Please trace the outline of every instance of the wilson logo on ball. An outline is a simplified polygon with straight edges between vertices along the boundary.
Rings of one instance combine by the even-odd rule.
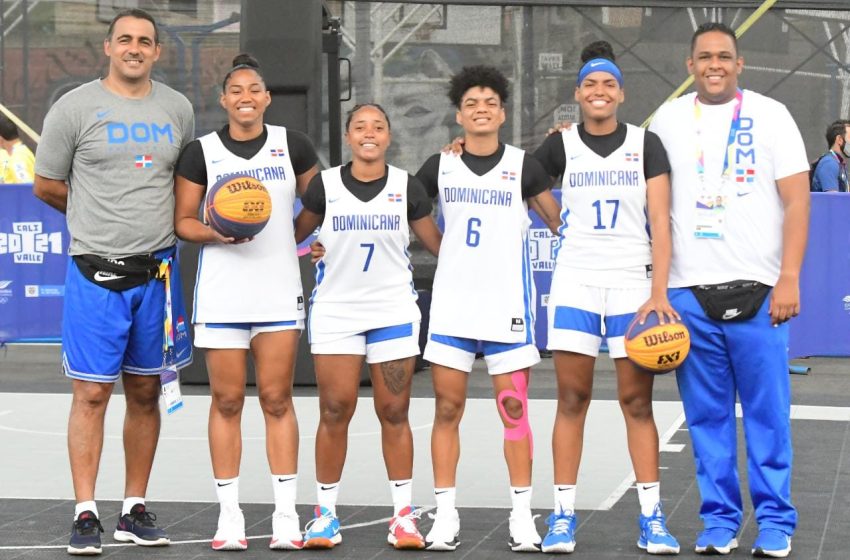
[[[210,227],[223,236],[238,239],[253,237],[260,233],[269,221],[272,208],[272,201],[267,189],[261,182],[251,176],[226,176],[215,183],[208,191],[206,201],[205,214]]]
[[[690,346],[690,337],[686,326],[680,322],[660,324],[656,312],[651,312],[642,326],[636,316],[630,324],[625,335],[625,347],[628,358],[643,370],[653,373],[666,373],[675,369],[686,359]]]
[[[688,336],[687,330],[683,332],[665,332],[657,333],[642,337],[645,345],[648,347],[653,347],[662,344],[679,340],[685,340]]]

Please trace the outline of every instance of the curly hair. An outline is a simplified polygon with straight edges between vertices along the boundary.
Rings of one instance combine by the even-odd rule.
[[[504,74],[495,67],[482,65],[464,67],[451,78],[448,96],[454,106],[459,108],[464,94],[470,89],[475,87],[490,88],[498,95],[502,104],[507,102],[509,95],[509,83]]]

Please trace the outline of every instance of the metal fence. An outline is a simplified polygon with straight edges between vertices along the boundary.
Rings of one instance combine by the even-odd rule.
[[[581,47],[598,38],[611,42],[625,75],[626,100],[619,117],[631,123],[642,123],[687,77],[685,62],[693,29],[704,21],[722,21],[737,29],[754,11],[759,2],[702,2],[709,7],[668,7],[693,4],[685,2],[629,2],[632,6],[574,2],[545,5],[491,1],[486,5],[468,0],[454,3],[324,1],[328,15],[341,19],[342,53],[352,64],[342,66],[343,90],[351,90],[351,100],[343,103],[343,111],[356,102],[377,101],[386,106],[393,123],[394,147],[389,160],[413,172],[430,155],[459,132],[446,94],[448,77],[466,64],[492,64],[505,71],[512,88],[503,140],[532,150],[555,121],[580,119],[573,94]],[[186,94],[196,107],[199,134],[221,126],[226,118],[217,103],[220,81],[238,47],[240,1],[209,2],[134,0],[62,1],[0,0],[0,62],[0,101],[37,131],[50,104],[72,87],[101,75],[107,67],[102,45],[108,22],[115,10],[132,4],[150,10],[163,25],[163,55],[156,67],[156,76]],[[742,85],[773,97],[787,105],[801,127],[811,158],[825,150],[824,130],[831,120],[850,117],[850,8],[846,2],[780,2],[758,19],[739,41],[745,64]],[[327,132],[316,140],[326,160]],[[808,4],[813,9],[783,8]]]

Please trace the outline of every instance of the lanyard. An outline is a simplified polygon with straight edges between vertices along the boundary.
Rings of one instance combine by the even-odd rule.
[[[159,266],[159,278],[164,278],[165,284],[165,315],[164,328],[163,353],[166,354],[169,350],[174,348],[174,337],[172,315],[171,280],[171,257],[162,260]]]
[[[737,89],[735,98],[736,100],[726,146],[723,167],[721,174],[723,176],[729,176],[729,167],[730,153],[735,142],[737,133],[740,129],[741,123],[740,113],[742,104],[743,94],[742,89]],[[696,165],[698,175],[701,181],[704,180],[705,170],[705,155],[701,139],[697,153],[697,161]],[[701,119],[702,110],[698,99],[695,95],[694,115],[698,126]]]

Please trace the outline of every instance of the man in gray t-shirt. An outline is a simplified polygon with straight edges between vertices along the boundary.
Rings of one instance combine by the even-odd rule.
[[[113,538],[148,546],[170,544],[165,532],[154,524],[155,516],[146,510],[144,500],[160,428],[159,404],[160,376],[191,362],[191,348],[182,301],[178,266],[174,266],[176,240],[173,225],[173,170],[180,151],[194,136],[194,114],[190,103],[182,94],[150,79],[153,64],[159,57],[161,47],[155,20],[143,10],[130,9],[115,15],[103,46],[110,63],[107,77],[80,86],[57,101],[46,116],[36,156],[34,194],[66,215],[71,238],[63,317],[63,370],[73,381],[73,397],[68,428],[68,446],[76,501],[75,516],[68,551],[72,554],[100,554],[102,528],[93,496],[103,442],[104,416],[115,382],[122,376],[126,399],[125,436],[126,469],[125,500]]]

